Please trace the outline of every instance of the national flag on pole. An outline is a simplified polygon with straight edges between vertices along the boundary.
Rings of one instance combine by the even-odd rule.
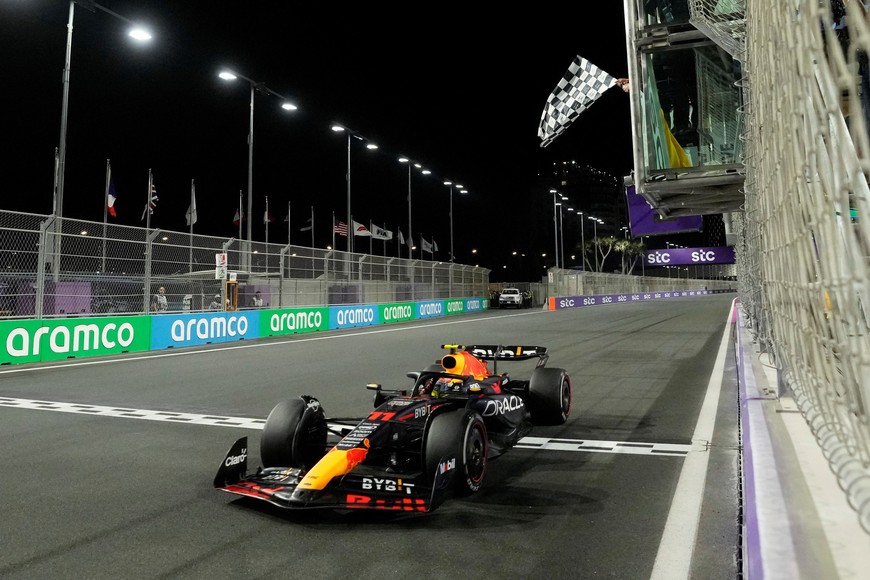
[[[371,227],[371,235],[374,239],[387,240],[391,240],[393,236],[392,232],[383,228],[381,228],[376,225],[372,224]],[[400,244],[404,242],[400,240]]]
[[[354,235],[361,236],[371,236],[371,233],[368,228],[364,225],[354,220],[353,221]]]
[[[427,241],[421,236],[421,251],[432,253],[433,249],[432,245],[431,243]]]
[[[197,212],[196,205],[195,192],[193,183],[192,182],[191,201],[186,213],[186,221],[188,226],[191,226],[197,222]]]
[[[108,214],[113,217],[117,217],[116,211],[114,205],[116,201],[117,197],[116,190],[112,179],[110,176],[109,183],[109,188],[107,198],[107,208]]]
[[[399,245],[404,245],[405,243],[405,239],[401,230],[400,228],[398,231],[398,241]]]
[[[300,231],[311,231],[313,226],[313,218],[309,218],[306,222],[307,226],[300,228]]]
[[[236,209],[235,214],[233,219],[233,223],[234,225],[238,225],[243,221],[245,220],[244,212],[240,212],[242,211],[238,209]]]
[[[153,215],[153,212],[156,207],[158,199],[156,192],[156,188],[154,184],[152,178],[151,189],[151,196],[149,201],[144,208],[142,216],[140,221],[144,221],[146,217],[146,214]]]
[[[268,210],[266,210],[264,214],[263,221],[264,225],[273,221],[273,219]]]
[[[539,124],[538,135],[542,140],[541,147],[546,147],[574,121],[578,115],[584,111],[607,90],[617,85],[616,79],[578,54],[548,99]]]
[[[334,233],[335,233],[341,236],[348,237],[348,228],[346,223],[342,221],[338,221],[337,223],[334,223]]]
[[[438,252],[439,250],[437,243],[433,237],[433,242],[432,242],[434,250],[434,252]]]

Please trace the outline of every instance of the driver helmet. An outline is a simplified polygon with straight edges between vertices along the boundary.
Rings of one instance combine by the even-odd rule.
[[[432,387],[431,392],[431,396],[436,397],[443,396],[454,390],[455,385],[462,383],[461,379],[442,377],[437,380]]]

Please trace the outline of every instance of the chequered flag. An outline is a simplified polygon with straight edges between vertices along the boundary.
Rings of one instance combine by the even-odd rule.
[[[540,147],[546,147],[573,122],[576,117],[585,110],[608,89],[616,85],[616,79],[579,55],[574,60],[550,96],[542,114],[538,135],[543,141]]]

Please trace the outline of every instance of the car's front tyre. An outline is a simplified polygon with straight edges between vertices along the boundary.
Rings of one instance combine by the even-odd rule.
[[[261,461],[265,467],[290,467],[311,468],[324,454],[326,449],[327,427],[322,407],[316,398],[308,396],[302,396],[298,398],[285,400],[275,406],[267,417],[260,442]]]
[[[452,490],[456,496],[470,495],[480,490],[486,475],[488,447],[488,437],[486,427],[482,418],[477,412],[467,409],[457,409],[435,415],[429,423],[424,442],[424,460],[428,476],[433,480],[439,472],[454,470]]]

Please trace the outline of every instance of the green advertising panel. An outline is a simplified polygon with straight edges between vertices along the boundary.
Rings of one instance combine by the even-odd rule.
[[[265,310],[260,313],[260,336],[277,336],[328,330],[329,326],[329,311],[327,307],[317,308],[294,308]]]
[[[380,316],[381,322],[385,324],[399,322],[409,321],[414,319],[415,303],[407,302],[401,303],[384,304],[380,305]]]
[[[445,300],[445,312],[447,315],[463,313],[465,312],[465,302],[463,298],[458,300]]]
[[[115,354],[126,352],[148,351],[150,347],[150,317],[129,317],[93,318],[8,321],[0,322],[0,337],[3,341],[3,350],[0,354],[0,364],[44,361]]]

